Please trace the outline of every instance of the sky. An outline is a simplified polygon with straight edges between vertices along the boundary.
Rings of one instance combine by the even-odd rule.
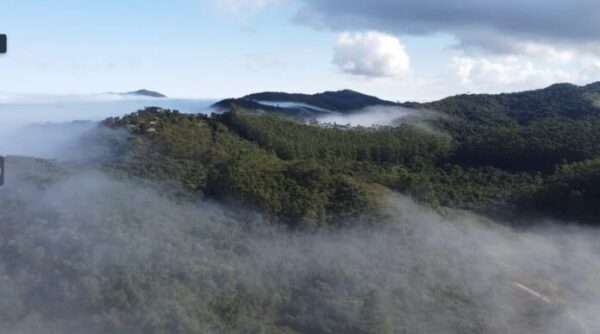
[[[584,84],[600,80],[600,3],[596,0],[453,0],[152,0],[115,0],[93,1],[69,0],[0,0],[0,32],[9,35],[9,49],[7,55],[0,55],[0,93],[51,94],[90,94],[128,91],[144,88],[159,91],[171,97],[192,98],[214,98],[237,97],[260,91],[279,91],[313,93],[330,90],[351,89],[396,101],[425,101],[463,93],[496,93],[541,88],[557,82]]]

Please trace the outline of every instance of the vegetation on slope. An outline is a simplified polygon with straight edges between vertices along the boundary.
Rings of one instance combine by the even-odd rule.
[[[368,107],[377,106],[392,106],[397,105],[396,103],[380,99],[376,97],[367,95],[349,90],[341,90],[343,91],[327,92],[312,95],[304,94],[292,94],[280,92],[267,92],[252,94],[236,99],[226,99],[215,104],[214,107],[224,110],[228,110],[233,106],[242,107],[248,109],[263,110],[291,116],[306,118],[311,118],[332,112],[349,113]],[[303,106],[291,106],[287,107],[268,105],[259,102],[284,103],[296,103]]]
[[[544,258],[537,248],[522,251],[521,239],[443,219],[398,197],[393,197],[393,208],[385,224],[374,226],[363,225],[326,231],[292,231],[266,222],[261,215],[227,206],[184,200],[172,195],[156,184],[118,173],[39,160],[9,158],[7,162],[12,173],[11,181],[0,193],[0,268],[0,321],[3,333],[61,333],[195,334],[213,333],[316,334],[341,333],[368,334],[393,334],[400,328],[412,333],[571,333],[579,333],[571,323],[564,324],[561,306],[540,301],[513,288],[513,279],[528,280],[538,267],[523,266],[515,279],[487,253],[487,249],[502,249],[520,260],[509,263],[523,264],[523,253],[536,264]],[[558,273],[571,271],[577,265],[570,261],[547,266]],[[594,284],[590,280],[587,285],[577,286],[572,294],[588,296]]]
[[[294,224],[311,225],[326,222],[376,221],[377,217],[377,194],[381,192],[376,183],[404,183],[410,180],[405,170],[397,165],[373,163],[387,159],[418,161],[418,150],[427,151],[439,139],[432,137],[410,148],[397,150],[380,146],[376,140],[370,143],[351,131],[333,128],[315,132],[313,127],[278,116],[260,116],[246,111],[208,117],[201,115],[187,115],[160,109],[149,109],[118,119],[108,119],[104,124],[111,127],[125,127],[134,135],[130,140],[129,155],[116,167],[135,175],[151,179],[176,181],[192,191],[215,198],[236,200]],[[404,140],[413,130],[390,129],[385,138]],[[260,137],[252,137],[267,122],[274,125]],[[280,141],[271,141],[280,132],[287,132],[288,136]],[[318,148],[317,143],[331,142],[331,146]],[[292,138],[302,130],[307,131],[302,138]],[[366,136],[379,137],[380,132],[372,132]],[[354,146],[347,141],[354,136]]]
[[[429,122],[435,131],[426,131],[412,124],[372,128],[326,125],[285,117],[275,112],[257,112],[233,106],[229,112],[211,115],[186,115],[173,111],[151,108],[120,118],[108,119],[104,125],[127,129],[132,133],[130,155],[117,167],[143,177],[175,181],[192,191],[210,197],[237,201],[283,219],[292,225],[311,226],[351,220],[372,222],[377,220],[377,196],[387,188],[409,194],[423,203],[496,213],[535,209],[545,213],[553,213],[565,190],[553,184],[572,165],[600,157],[600,114],[592,97],[600,90],[600,83],[583,87],[561,84],[542,90],[514,94],[457,96],[436,102],[412,107],[433,109],[448,115]],[[600,219],[600,209],[589,207],[586,199],[586,210],[570,210],[570,219],[592,221]],[[594,178],[596,170],[585,170],[586,177]],[[591,197],[597,194],[585,191]]]
[[[424,204],[498,213],[519,209],[597,224],[600,217],[600,159],[597,145],[600,120],[591,97],[591,89],[559,85],[548,90],[505,96],[466,96],[427,105],[450,116],[433,121],[433,132],[406,123],[397,127],[361,128],[316,124],[269,113],[235,109],[220,115],[191,115],[152,107],[120,118],[108,118],[102,125],[127,131],[128,141],[104,141],[118,158],[109,160],[102,171],[48,161],[8,158],[8,168],[15,174],[0,194],[0,321],[5,331],[21,333],[316,333],[388,334],[403,329],[412,333],[503,333],[576,332],[565,314],[573,315],[559,301],[574,294],[590,303],[589,274],[580,268],[595,268],[595,259],[578,247],[583,238],[564,239],[559,248],[529,247],[541,244],[539,238],[513,249],[522,237],[504,239],[501,232],[458,225],[395,198],[395,210],[382,210],[390,188],[410,195]],[[191,202],[197,195],[243,205],[266,214],[240,208]],[[545,286],[557,296],[549,303],[530,294]],[[556,251],[584,261],[543,262]],[[561,102],[576,93],[577,110],[564,111]],[[303,231],[291,231],[270,221],[278,220]],[[515,257],[495,264],[493,255]],[[556,275],[556,284],[537,277]],[[335,229],[342,224],[353,227]]]
[[[293,94],[273,92],[267,92],[248,95],[242,98],[248,100],[276,102],[293,102],[305,104],[332,111],[345,112],[351,112],[371,106],[388,106],[395,105],[395,103],[350,90],[340,90],[342,91],[326,92],[312,95],[304,94]]]

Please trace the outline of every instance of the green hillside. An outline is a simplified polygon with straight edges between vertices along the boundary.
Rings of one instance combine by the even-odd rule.
[[[442,116],[393,126],[368,128],[332,125],[234,106],[223,114],[195,115],[151,107],[117,118],[108,118],[79,144],[103,154],[91,161],[64,162],[14,157],[7,157],[7,185],[0,190],[0,332],[36,334],[174,333],[361,334],[424,333],[480,334],[497,333],[589,333],[588,324],[594,324],[598,292],[597,229],[558,225],[568,223],[598,225],[600,214],[600,157],[597,146],[600,120],[590,99],[581,102],[581,109],[570,112],[549,108],[570,95],[562,91],[561,95],[530,103],[539,108],[529,114],[513,101],[550,93],[537,91],[511,96],[464,96],[416,107],[433,109]],[[550,230],[536,229],[539,216],[561,218]],[[565,86],[567,90],[588,96],[585,88]],[[499,225],[488,217],[497,217],[514,226]]]
[[[591,97],[600,85],[593,84],[587,86],[555,85],[543,90],[512,94],[458,96],[423,105],[410,104],[412,107],[429,109],[447,115],[427,122],[433,131],[423,129],[423,124],[404,124],[396,127],[358,128],[317,124],[272,113],[256,112],[233,105],[231,111],[210,116],[181,114],[175,111],[151,108],[120,118],[105,120],[104,125],[114,128],[125,128],[132,134],[128,155],[115,167],[145,178],[176,181],[190,191],[207,197],[232,201],[263,211],[290,224],[304,227],[361,221],[373,222],[378,220],[378,196],[390,190],[406,193],[433,207],[452,207],[502,215],[522,210],[593,222],[600,216],[595,204],[598,193],[581,187],[582,183],[569,183],[568,191],[580,193],[581,203],[576,199],[562,204],[565,208],[558,211],[553,203],[562,198],[565,189],[554,186],[570,166],[586,161],[591,164],[600,157],[600,116]],[[594,178],[597,170],[577,168],[578,177]],[[570,205],[587,207],[585,211],[570,209]]]

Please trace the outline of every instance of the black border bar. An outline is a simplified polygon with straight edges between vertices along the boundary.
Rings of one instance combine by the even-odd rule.
[[[0,54],[4,54],[7,53],[7,35],[3,34],[0,34]]]

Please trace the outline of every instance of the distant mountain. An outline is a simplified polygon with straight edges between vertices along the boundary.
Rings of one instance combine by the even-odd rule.
[[[371,106],[401,106],[409,108],[434,110],[467,121],[471,124],[494,125],[526,124],[548,118],[566,118],[575,119],[600,113],[600,81],[583,86],[579,86],[567,83],[558,83],[542,89],[514,93],[492,94],[462,94],[427,103],[396,103],[350,90],[333,91],[310,95],[279,92],[267,92],[252,94],[239,98],[225,99],[212,106],[228,111],[232,105],[251,110],[260,110],[306,118],[316,117],[333,112],[346,114]]]
[[[252,94],[243,98],[257,101],[276,102],[291,102],[302,103],[324,109],[334,111],[346,112],[364,108],[369,106],[380,105],[396,105],[392,102],[383,100],[376,97],[367,95],[351,90],[343,90],[339,91],[330,91],[313,95],[301,94],[294,94],[271,92]]]
[[[392,106],[398,104],[350,90],[342,90],[340,91],[330,91],[311,95],[307,94],[296,94],[280,92],[265,92],[247,95],[241,98],[233,99],[227,99],[216,103],[213,107],[224,109],[229,109],[233,105],[248,109],[258,109],[302,117],[311,117],[333,112],[344,113],[348,113],[368,107],[373,106]]]
[[[120,95],[126,95],[131,96],[129,95],[138,96],[150,97],[159,98],[167,98],[167,96],[155,91],[152,91],[144,89],[140,89],[140,90],[123,93],[120,93]]]

